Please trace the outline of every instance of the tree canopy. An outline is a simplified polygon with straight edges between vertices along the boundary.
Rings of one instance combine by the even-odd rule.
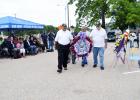
[[[128,27],[129,26],[135,27],[135,26],[140,24],[140,3],[135,0],[70,0],[69,3],[70,4],[75,4],[77,8],[76,9],[76,15],[78,15],[77,20],[77,25],[81,25],[85,24],[89,26],[91,26],[97,21],[100,19],[102,20],[102,25],[105,29],[105,18],[113,16],[115,17],[115,20],[114,27],[119,26],[122,30]]]
[[[133,28],[134,28],[138,25],[140,24],[140,12],[139,14],[140,10],[140,3],[136,2],[136,0],[119,0],[116,2],[117,3],[113,5],[113,9],[111,9],[115,11],[115,18],[116,20],[114,24],[115,27],[119,26],[121,29],[122,30],[126,29],[129,26]]]
[[[55,27],[51,25],[46,25],[44,29],[46,32],[49,32],[50,30],[54,32],[57,32],[58,31],[57,27]]]

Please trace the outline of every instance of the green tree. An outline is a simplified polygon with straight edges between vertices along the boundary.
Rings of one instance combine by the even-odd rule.
[[[128,9],[129,11],[126,17],[127,20],[126,21],[127,24],[131,24],[129,25],[133,27],[133,25],[136,26],[136,25],[140,25],[140,3],[136,2],[132,3],[131,3],[129,8]]]
[[[53,32],[57,32],[58,31],[57,27],[55,27],[51,25],[46,25],[45,28],[44,28],[46,32],[49,32],[51,29]]]
[[[115,27],[119,26],[121,30],[123,30],[129,27],[128,26],[132,27],[133,28],[135,28],[140,22],[140,12],[139,14],[140,10],[140,5],[137,1],[136,3],[136,0],[116,0],[114,4],[113,5],[111,10],[114,12],[115,12],[115,16],[116,22],[115,20],[114,27]]]
[[[134,27],[137,25],[140,25],[140,3],[135,0],[70,0],[69,3],[70,4],[75,4],[77,8],[76,10],[76,14],[78,15],[77,21],[77,25],[79,26],[83,24],[85,24],[89,26],[92,26],[97,21],[100,19],[102,19],[102,25],[105,29],[105,18],[108,17],[115,16],[115,23],[113,25],[114,29],[115,28],[118,26],[123,30],[127,28],[129,27],[127,26]]]
[[[115,20],[116,20],[113,26],[114,26],[114,28],[118,26],[119,26],[121,30],[123,30],[129,27],[128,26],[126,23],[126,15],[127,17],[129,3],[128,0],[117,0],[119,1],[116,0],[116,1],[112,7],[111,11],[112,9],[115,13]]]
[[[87,24],[88,26],[92,26],[94,23],[100,19],[102,19],[102,27],[106,28],[105,27],[105,17],[109,12],[108,13],[110,4],[111,3],[110,0],[70,0],[69,4],[77,3],[76,4],[76,8],[77,6],[76,13],[78,16],[77,21],[77,25]]]

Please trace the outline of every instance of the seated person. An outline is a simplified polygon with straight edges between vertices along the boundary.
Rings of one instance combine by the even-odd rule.
[[[22,57],[25,57],[25,51],[23,42],[22,38],[19,38],[19,41],[16,45],[16,49],[17,47],[20,51],[20,54],[24,56]]]
[[[8,50],[8,52],[10,57],[18,58],[19,54],[19,51],[16,47],[16,43],[15,45],[13,37],[9,37],[4,41],[3,46],[4,50]]]
[[[32,54],[37,54],[38,51],[37,48],[35,40],[33,36],[31,36],[29,40],[31,51]]]
[[[33,55],[33,54],[37,54],[37,52],[36,47],[34,42],[33,37],[29,37],[31,38],[29,39],[28,35],[24,41],[24,47],[26,51],[26,53],[29,53]]]
[[[3,39],[3,41],[1,45],[0,44],[1,51],[0,55],[1,53],[1,56],[6,57],[10,56],[9,55],[7,43],[7,39]]]
[[[0,37],[0,52],[2,50],[1,45],[4,41],[2,37]]]
[[[43,41],[41,44],[41,41],[39,39],[35,38],[34,39],[35,45],[36,45],[38,50],[36,51],[39,51],[44,52],[45,50],[45,46],[43,45]]]

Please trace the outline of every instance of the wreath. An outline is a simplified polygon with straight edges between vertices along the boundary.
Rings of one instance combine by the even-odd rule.
[[[85,38],[81,38],[81,36],[79,36],[75,38],[74,39],[71,45],[71,49],[72,53],[76,54],[78,57],[87,56],[89,52],[90,53],[92,49],[92,42],[89,37],[85,36]]]

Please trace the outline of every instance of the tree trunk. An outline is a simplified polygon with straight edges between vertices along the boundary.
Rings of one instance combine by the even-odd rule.
[[[105,30],[105,13],[103,9],[101,13],[102,22],[102,26]]]

